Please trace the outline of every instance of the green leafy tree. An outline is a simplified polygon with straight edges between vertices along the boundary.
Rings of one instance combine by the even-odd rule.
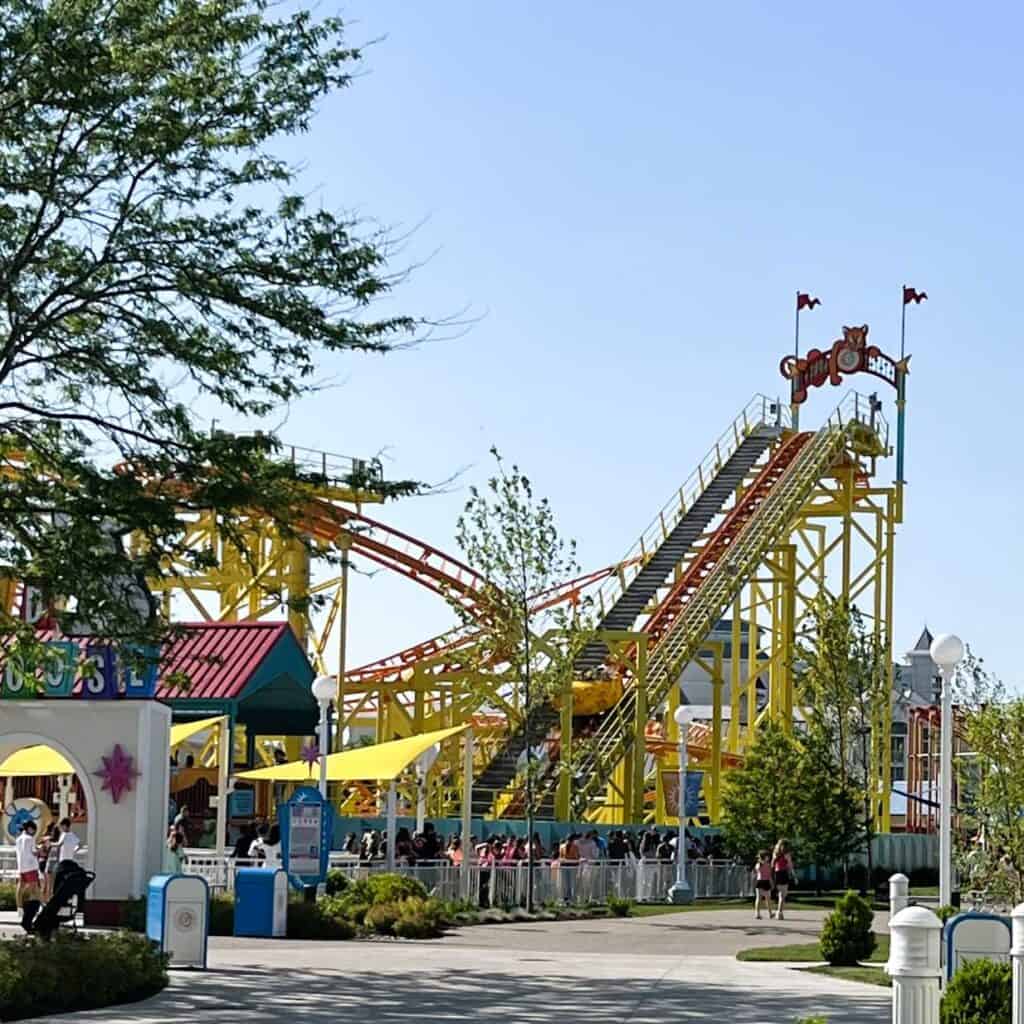
[[[771,849],[780,837],[788,840],[797,862],[823,868],[838,862],[860,843],[859,805],[856,792],[839,778],[835,756],[831,746],[815,735],[794,736],[778,725],[769,723],[760,730],[744,759],[744,763],[727,776],[723,797],[723,827],[728,845],[751,863],[759,850]]]
[[[960,748],[954,760],[958,785],[957,805],[959,846],[958,857],[960,871],[971,889],[985,890],[991,898],[1013,905],[1024,900],[1024,789],[1024,698],[1008,693],[1003,683],[985,669],[984,662],[968,649],[958,670],[954,693],[956,726],[954,745]]]
[[[370,307],[393,287],[386,236],[354,218],[305,201],[296,181],[296,137],[308,130],[318,103],[350,83],[361,53],[346,43],[341,20],[275,7],[263,0],[8,0],[0,30],[0,564],[11,577],[33,581],[67,628],[86,624],[111,636],[157,640],[167,627],[152,615],[140,580],[162,575],[172,560],[210,568],[211,554],[184,549],[181,512],[216,509],[229,540],[238,540],[242,513],[252,510],[287,530],[316,476],[304,476],[280,459],[274,436],[230,436],[201,428],[196,411],[241,425],[275,415],[320,386],[317,369],[325,353],[383,352],[414,339],[418,325],[406,315],[373,316]],[[370,473],[356,468],[351,483],[383,489]],[[134,530],[142,540],[128,548],[122,538]]]
[[[891,697],[890,660],[886,638],[869,628],[859,610],[848,601],[821,594],[812,606],[804,629],[809,639],[800,644],[797,685],[802,705],[809,712],[808,729],[834,748],[839,782],[843,792],[851,787],[857,792],[861,805],[861,843],[866,851],[869,880],[872,872],[872,849],[877,808],[873,805],[873,775],[880,761]]]
[[[767,723],[758,733],[745,754],[743,765],[729,773],[724,782],[722,798],[722,826],[727,845],[751,864],[760,850],[770,850],[780,838],[788,839],[793,845],[794,852],[799,858],[800,852],[795,838],[799,830],[802,799],[797,769],[802,751],[793,736],[777,724]]]
[[[466,627],[479,632],[478,642],[463,655],[464,665],[476,675],[493,679],[499,671],[507,681],[505,711],[519,709],[526,734],[526,812],[529,832],[532,836],[537,768],[532,745],[542,736],[534,735],[533,725],[538,711],[562,694],[571,678],[572,657],[587,635],[585,603],[538,610],[538,597],[579,574],[574,541],[561,537],[549,499],[535,497],[531,482],[515,464],[507,465],[496,448],[490,449],[497,468],[483,489],[473,486],[457,525],[457,542],[467,561],[488,583],[475,609],[454,596],[449,601]]]

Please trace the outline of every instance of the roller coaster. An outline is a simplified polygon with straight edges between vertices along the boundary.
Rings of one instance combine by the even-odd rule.
[[[185,570],[161,584],[168,611],[184,600],[204,618],[228,621],[282,614],[281,595],[322,598],[321,612],[286,612],[322,673],[341,665],[339,730],[371,730],[379,741],[470,722],[477,737],[472,813],[493,818],[523,815],[525,738],[532,735],[544,768],[537,786],[537,816],[612,824],[673,820],[671,788],[678,764],[675,707],[698,691],[709,695],[688,734],[689,764],[702,772],[707,819],[721,815],[721,780],[767,720],[789,727],[803,714],[794,695],[794,648],[812,602],[823,592],[855,601],[883,647],[891,643],[895,532],[903,514],[902,447],[907,365],[864,346],[866,328],[801,361],[784,363],[783,374],[792,380],[791,402],[756,395],[734,418],[620,561],[533,597],[534,612],[588,600],[597,628],[573,660],[573,683],[558,700],[525,710],[509,668],[496,657],[484,664],[474,655],[487,619],[487,581],[461,560],[365,514],[374,495],[345,483],[366,469],[343,457],[295,450],[292,457],[318,464],[324,483],[296,525],[317,549],[341,551],[341,572],[313,582],[309,547],[253,519],[244,554],[220,542],[215,514],[197,514],[188,521],[190,544],[219,547],[219,568],[200,577]],[[389,569],[465,608],[481,630],[466,625],[352,669],[344,665],[346,570],[352,555]],[[878,483],[878,463],[893,453],[878,397],[849,392],[817,429],[800,429],[796,414],[809,389],[862,370],[895,387],[899,420],[896,482]],[[879,707],[873,736],[871,796],[878,830],[889,830],[890,707]],[[462,766],[457,751],[444,751],[429,796],[432,813],[451,813],[457,805]],[[367,794],[355,787],[342,810],[365,811]]]

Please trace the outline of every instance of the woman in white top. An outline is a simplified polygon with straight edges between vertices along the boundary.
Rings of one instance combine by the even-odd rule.
[[[281,867],[282,862],[280,828],[276,823],[270,827],[268,834],[263,842],[264,866],[274,868]]]

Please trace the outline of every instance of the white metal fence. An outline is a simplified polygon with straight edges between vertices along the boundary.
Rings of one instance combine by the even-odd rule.
[[[655,861],[603,861],[572,863],[544,860],[534,867],[534,903],[605,903],[610,896],[642,902],[663,902],[675,877],[675,864]],[[499,907],[525,905],[529,870],[526,864],[486,866],[472,863],[469,870],[470,878],[468,898],[479,905]],[[750,869],[740,864],[722,861],[689,863],[687,870],[689,881],[696,899],[752,896],[753,890]],[[444,900],[463,898],[461,868],[441,861],[394,868],[398,873],[420,880],[428,891]],[[251,866],[256,862],[211,856],[206,851],[197,851],[187,856],[186,871],[203,876],[214,890],[233,890],[236,869]],[[353,880],[388,870],[385,861],[363,862],[334,853],[331,857],[331,868],[341,870]]]

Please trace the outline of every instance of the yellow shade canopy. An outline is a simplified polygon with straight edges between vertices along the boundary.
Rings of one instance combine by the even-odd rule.
[[[465,730],[469,727],[464,725],[329,755],[326,759],[328,782],[394,780],[411,764],[431,747]],[[283,782],[305,782],[319,779],[319,765],[300,761],[239,773],[238,779]]]
[[[175,748],[197,733],[217,726],[225,716],[217,716],[172,726],[170,733],[170,741],[169,745],[171,749]]]
[[[75,769],[65,757],[56,751],[44,745],[35,745],[20,749],[5,759],[0,765],[0,777],[75,774]]]

